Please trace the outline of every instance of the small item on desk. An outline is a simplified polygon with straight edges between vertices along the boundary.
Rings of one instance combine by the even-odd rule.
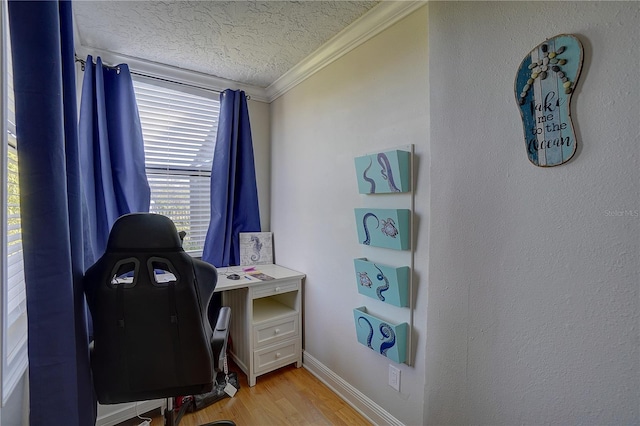
[[[249,267],[243,268],[243,271],[246,272],[251,271],[255,271],[255,266],[253,266]]]
[[[264,281],[274,280],[274,277],[267,275],[258,271],[250,273],[248,275],[254,278]]]
[[[248,276],[246,275],[244,276],[247,280],[251,280],[252,279]]]
[[[237,274],[229,274],[231,275],[227,275],[227,278],[231,280],[239,280],[240,278],[241,277]]]

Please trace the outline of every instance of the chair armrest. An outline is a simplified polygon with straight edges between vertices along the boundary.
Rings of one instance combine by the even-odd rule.
[[[211,343],[214,365],[214,371],[221,371],[220,361],[226,357],[226,353],[229,330],[229,326],[231,314],[231,310],[230,307],[221,307],[218,316],[213,332]]]

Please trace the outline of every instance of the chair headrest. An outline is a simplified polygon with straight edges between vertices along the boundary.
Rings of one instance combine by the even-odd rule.
[[[117,219],[113,226],[109,236],[106,252],[114,251],[131,250],[143,250],[147,251],[160,249],[164,250],[171,249],[178,251],[182,251],[182,244],[177,230],[172,220],[165,216],[151,213],[133,213],[124,215]]]

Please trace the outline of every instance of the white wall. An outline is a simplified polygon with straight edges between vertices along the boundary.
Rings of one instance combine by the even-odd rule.
[[[405,424],[421,424],[423,419],[426,305],[428,196],[428,147],[427,8],[424,7],[320,71],[272,103],[271,137],[272,157],[271,227],[274,234],[276,263],[307,273],[304,291],[304,351]],[[353,209],[373,200],[358,194],[354,163],[355,156],[415,143],[418,162],[416,209],[420,224],[417,240],[417,305],[415,316],[418,349],[414,367],[402,366],[401,393],[397,392],[387,385],[389,360],[357,343],[352,308],[364,305],[379,307],[380,302],[358,295],[352,259],[364,255],[363,246],[358,244]]]
[[[266,232],[270,231],[270,186],[271,160],[270,137],[270,104],[253,100],[249,100],[248,105],[252,134],[254,154],[254,161],[256,169],[256,175],[260,214],[260,219],[262,231]]]
[[[431,206],[429,296],[426,362],[425,424],[640,424],[639,327],[639,144],[639,4],[635,2],[431,2],[429,15],[431,135]],[[536,45],[560,33],[575,33],[585,45],[584,69],[573,99],[573,117],[580,145],[576,156],[567,164],[547,169],[532,166],[526,158],[520,118],[513,91],[515,73],[523,57]]]
[[[305,290],[305,351],[406,424],[635,424],[640,423],[639,322],[640,239],[639,168],[638,2],[433,2],[423,8],[310,78],[272,104],[272,218],[277,262],[308,273]],[[351,259],[362,252],[354,237],[353,208],[361,205],[352,169],[353,156],[406,143],[415,143],[419,162],[416,212],[420,220],[415,268],[419,278],[415,321],[418,338],[415,367],[404,367],[401,394],[386,386],[387,361],[356,343],[350,309],[366,302],[357,293],[353,283]],[[528,162],[512,86],[520,60],[538,43],[559,33],[576,33],[585,46],[584,68],[573,101],[573,118],[580,144],[576,155],[568,164],[544,170]]]

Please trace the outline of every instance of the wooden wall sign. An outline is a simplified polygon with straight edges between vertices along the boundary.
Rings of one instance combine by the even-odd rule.
[[[583,50],[581,42],[573,35],[561,34],[545,41],[537,46],[525,56],[518,69],[515,81],[515,95],[522,119],[525,145],[530,162],[536,166],[545,167],[557,166],[570,160],[576,151],[577,143],[571,115],[570,103],[581,71],[583,60]]]

